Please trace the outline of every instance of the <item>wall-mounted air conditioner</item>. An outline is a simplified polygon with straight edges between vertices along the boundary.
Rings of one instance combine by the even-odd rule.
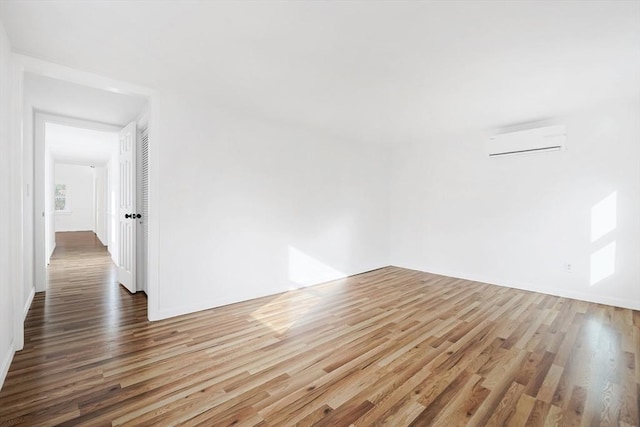
[[[501,134],[491,137],[487,143],[487,152],[490,157],[499,157],[561,150],[565,147],[566,139],[566,127],[563,125],[557,125]]]

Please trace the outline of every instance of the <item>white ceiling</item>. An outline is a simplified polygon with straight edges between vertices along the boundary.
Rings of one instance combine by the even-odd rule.
[[[56,163],[61,163],[94,166],[103,166],[107,164],[110,159],[112,154],[115,153],[118,147],[118,138],[117,133],[111,132],[105,132],[78,128],[55,124],[47,123],[45,132],[46,136],[46,143],[51,152]]]
[[[206,97],[220,106],[366,140],[392,142],[421,139],[434,132],[472,127],[489,128],[542,119],[612,100],[640,98],[640,1],[453,1],[449,2],[379,1],[234,2],[220,1],[1,1],[0,12],[15,51],[54,62],[162,90],[190,90]]]
[[[137,118],[144,111],[147,102],[146,98],[129,96],[96,89],[42,76],[26,73],[24,80],[24,89],[25,99],[38,110],[65,116],[116,125],[124,126]]]

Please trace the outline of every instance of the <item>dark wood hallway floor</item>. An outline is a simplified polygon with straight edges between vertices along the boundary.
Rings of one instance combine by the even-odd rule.
[[[92,233],[67,233],[57,236],[58,244],[50,269],[50,284],[46,294],[37,294],[26,321],[25,349],[16,355],[0,395],[0,425],[44,426],[49,425],[194,425],[213,426],[236,425],[322,425],[326,426],[485,425],[583,425],[638,426],[640,379],[640,312],[390,267],[338,281],[152,323],[146,321],[146,299],[143,294],[132,295],[117,284],[115,270],[106,251]]]

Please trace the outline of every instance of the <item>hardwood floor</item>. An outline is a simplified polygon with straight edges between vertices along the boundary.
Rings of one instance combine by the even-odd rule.
[[[368,426],[373,425],[476,425],[638,425],[640,378],[640,312],[461,280],[392,267],[317,286],[152,323],[146,321],[146,300],[143,294],[132,295],[116,283],[115,271],[106,251],[90,232],[58,234],[58,246],[51,263],[49,291],[36,296],[26,322],[25,349],[16,354],[0,396],[0,425],[262,425]]]

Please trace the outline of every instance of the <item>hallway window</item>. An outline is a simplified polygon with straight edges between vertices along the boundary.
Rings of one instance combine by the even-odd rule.
[[[67,211],[67,193],[66,184],[56,184],[55,189],[55,211]]]

